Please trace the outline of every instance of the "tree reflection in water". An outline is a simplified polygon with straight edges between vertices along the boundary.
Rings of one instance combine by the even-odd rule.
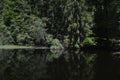
[[[117,67],[120,67],[119,62],[119,58],[110,54],[105,54],[106,52],[105,53],[101,52],[98,55],[98,52],[87,52],[76,50],[77,51],[72,50],[68,51],[69,50],[64,51],[56,50],[51,51],[47,50],[29,50],[25,49],[27,50],[0,50],[0,80],[101,80],[110,79],[108,80],[118,79],[118,75],[120,74],[120,69]],[[117,73],[115,74],[112,73]]]

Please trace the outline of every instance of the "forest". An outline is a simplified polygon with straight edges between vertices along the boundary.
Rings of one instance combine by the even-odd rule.
[[[9,45],[30,46],[49,47],[53,49],[74,48],[89,47],[110,48],[120,48],[120,0],[0,0],[0,45]]]

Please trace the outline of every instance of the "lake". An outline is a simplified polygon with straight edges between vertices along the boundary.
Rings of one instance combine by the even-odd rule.
[[[114,52],[104,51],[89,51],[71,50],[63,50],[65,51],[57,50],[48,50],[30,49],[1,49],[0,52],[0,80],[120,80],[120,54]]]

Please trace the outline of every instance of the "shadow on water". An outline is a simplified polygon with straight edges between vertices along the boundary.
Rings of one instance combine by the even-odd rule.
[[[44,50],[35,49],[37,50],[31,49],[27,50],[27,49],[25,50],[0,50],[0,80],[109,80],[119,80],[120,78],[120,68],[119,70],[120,64],[120,57],[118,54],[117,56],[112,54],[112,52],[98,51],[90,51],[86,52],[78,50],[74,51],[72,50],[66,51],[52,50],[54,51]]]
[[[93,80],[120,80],[120,55],[114,55],[114,52],[104,51],[105,52],[100,52],[100,54],[98,54],[95,62],[95,70],[96,74],[95,75],[95,79]]]

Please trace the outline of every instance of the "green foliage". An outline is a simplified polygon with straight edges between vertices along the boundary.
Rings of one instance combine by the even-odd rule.
[[[29,30],[29,34],[35,42],[40,43],[41,40],[45,41],[47,33],[46,34],[46,29],[44,27],[47,25],[42,21],[43,20],[39,18],[34,16],[31,16],[30,21]]]
[[[46,39],[48,43],[52,43],[53,39],[53,35],[48,34],[46,38]]]
[[[57,39],[53,39],[52,35],[47,35],[49,36],[45,39],[47,39],[47,44],[48,42],[51,46],[50,47],[50,49],[63,49],[63,47],[59,40]]]
[[[95,38],[90,37],[88,37],[86,38],[85,39],[83,42],[83,45],[96,45]]]
[[[100,40],[104,40],[110,41],[110,39],[115,39],[119,40],[120,30],[119,22],[120,15],[119,17],[120,10],[119,1],[117,0],[110,0],[109,2],[105,0],[97,1],[99,0],[90,0],[92,1],[84,0],[45,0],[47,1],[41,0],[0,0],[0,38],[3,40],[0,40],[0,44],[9,44],[30,45],[35,45],[42,46],[57,45],[67,43],[67,47],[76,47],[80,48],[81,46],[88,45],[94,45],[94,39],[91,37],[95,37],[97,42]],[[52,34],[52,37],[48,36]]]
[[[26,22],[25,19],[27,13],[25,13],[23,9],[25,9],[27,8],[23,5],[25,1],[19,0],[14,1],[12,0],[7,0],[4,2],[3,3],[4,7],[3,5],[3,10],[1,15],[2,17],[1,21],[4,23],[2,24],[6,26],[5,32],[9,32],[10,36],[13,38],[13,42],[11,43],[18,44],[18,43],[16,42],[20,40],[17,40],[17,37],[20,33],[21,35],[24,34],[27,29],[25,23]],[[4,34],[3,32],[2,34]]]
[[[50,45],[50,49],[64,49],[63,46],[59,40],[55,38],[55,40],[52,35],[47,35],[46,39],[48,44]]]
[[[49,48],[52,49],[63,49],[63,47],[59,40],[57,39],[53,39],[51,44],[53,45]]]
[[[0,44],[11,44],[13,41],[14,43],[14,41],[11,35],[9,29],[8,31],[6,27],[8,27],[1,22],[0,25]]]
[[[23,33],[25,34],[20,33],[22,34],[17,34],[17,42],[19,45],[23,45],[27,43],[29,43],[31,45],[33,44],[31,43],[30,42],[31,38],[30,35],[27,34],[29,33]]]
[[[90,29],[91,25],[93,18],[92,20],[92,15],[90,11],[89,13],[88,3],[87,5],[86,1],[81,0],[77,1],[69,0],[66,2],[65,12],[66,20],[65,19],[66,23],[67,27],[68,25],[67,30],[68,28],[68,33],[70,41],[70,45],[68,46],[71,46],[76,47],[74,46],[78,43],[82,43],[86,37],[87,37],[91,34],[91,30]]]
[[[58,39],[54,39],[52,42],[52,44],[57,46],[58,44],[59,46],[60,41]]]

